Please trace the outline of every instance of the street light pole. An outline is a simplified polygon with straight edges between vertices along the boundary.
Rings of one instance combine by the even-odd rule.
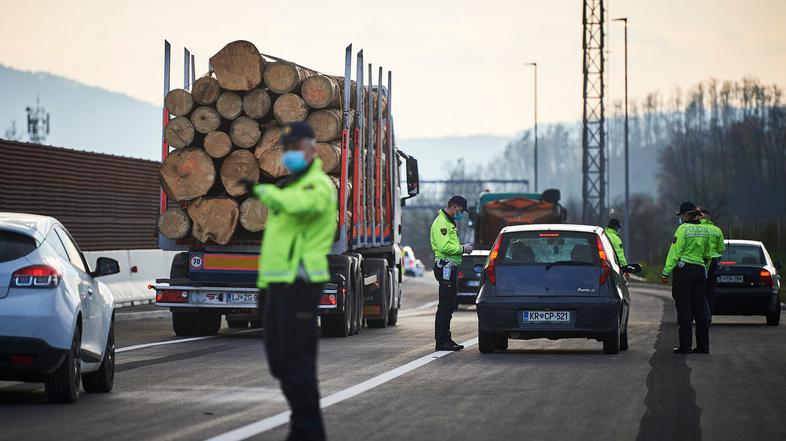
[[[628,250],[628,254],[630,255],[631,244],[629,238],[630,225],[629,222],[630,217],[629,186],[629,128],[628,105],[628,17],[614,19],[613,21],[622,21],[624,24],[624,68],[625,72],[624,77],[624,108],[625,106],[624,133],[625,138],[624,143],[625,171],[625,197],[623,241]]]
[[[538,103],[537,72],[537,63],[533,62],[525,65],[534,67],[534,191],[538,192]]]

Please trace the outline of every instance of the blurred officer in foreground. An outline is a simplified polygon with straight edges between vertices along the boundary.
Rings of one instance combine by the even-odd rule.
[[[440,210],[431,227],[430,234],[430,241],[435,256],[434,273],[435,277],[439,283],[439,301],[435,319],[435,330],[436,350],[443,350],[456,351],[465,348],[451,339],[450,324],[453,312],[456,308],[457,294],[457,273],[462,260],[462,254],[470,254],[473,249],[471,244],[460,244],[457,232],[456,223],[464,218],[467,210],[467,202],[464,197],[456,195],[450,198],[445,208]]]
[[[721,255],[725,249],[725,243],[723,234],[721,229],[714,224],[711,220],[709,211],[702,208],[700,210],[700,222],[707,230],[709,235],[710,249],[710,260],[707,269],[707,279],[705,289],[709,310],[709,320],[712,321],[712,314],[715,299],[714,292],[715,285],[718,267]]]
[[[619,235],[621,228],[621,224],[618,218],[611,218],[608,223],[605,231],[617,255],[620,266],[625,266],[628,264],[625,255],[622,241]],[[629,274],[625,272],[626,280]]]
[[[675,232],[672,245],[669,250],[661,277],[662,283],[666,284],[673,271],[672,294],[675,301],[679,331],[679,347],[672,349],[676,353],[709,353],[709,320],[705,289],[706,273],[706,265],[709,260],[709,234],[706,227],[700,223],[698,208],[691,202],[683,202],[679,209],[680,224]],[[692,349],[692,324],[695,320],[697,346]]]
[[[317,349],[317,311],[323,283],[329,281],[328,254],[332,246],[337,224],[337,199],[335,187],[322,169],[322,162],[316,155],[314,130],[306,123],[298,122],[284,126],[281,135],[283,150],[282,163],[291,174],[276,184],[253,184],[253,193],[269,210],[259,262],[258,288],[266,291],[264,311],[265,345],[270,371],[280,382],[283,392],[292,410],[288,440],[324,440],[325,436],[320,407],[316,365]]]

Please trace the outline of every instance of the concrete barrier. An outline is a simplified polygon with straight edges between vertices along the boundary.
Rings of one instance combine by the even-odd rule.
[[[154,291],[147,289],[148,284],[155,283],[155,279],[169,277],[170,266],[175,252],[152,249],[150,250],[124,250],[96,251],[84,252],[85,256],[91,268],[95,268],[97,257],[108,257],[119,261],[120,270],[118,274],[103,277],[99,280],[106,284],[113,293],[117,307],[152,303],[156,297]]]

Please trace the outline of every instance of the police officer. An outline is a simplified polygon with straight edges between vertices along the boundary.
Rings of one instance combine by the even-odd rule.
[[[329,280],[327,255],[333,242],[337,222],[336,189],[323,170],[321,161],[316,155],[314,130],[305,122],[295,122],[283,127],[280,141],[283,146],[282,164],[290,171],[290,175],[276,184],[260,184],[252,186],[253,193],[269,210],[259,263],[258,287],[265,292],[265,345],[270,372],[280,381],[282,390],[292,410],[288,440],[324,440],[325,436],[320,407],[316,365],[317,349],[317,309],[323,283]]]
[[[712,320],[712,313],[714,306],[714,299],[715,301],[714,291],[717,273],[719,263],[722,253],[725,249],[725,242],[722,230],[713,223],[710,218],[710,212],[701,207],[700,212],[700,222],[707,230],[709,235],[710,249],[710,261],[707,270],[707,279],[705,289],[709,311],[710,323]]]
[[[430,234],[430,241],[435,258],[434,271],[435,277],[439,283],[439,300],[435,320],[435,330],[436,350],[443,350],[456,351],[465,348],[451,339],[450,324],[452,315],[456,307],[457,293],[457,274],[462,258],[462,254],[468,254],[472,252],[472,247],[469,243],[462,245],[459,240],[455,223],[463,219],[467,210],[467,202],[464,197],[456,195],[450,198],[445,208],[440,210],[431,227]]]
[[[611,218],[608,223],[605,232],[609,238],[614,250],[617,255],[620,266],[625,266],[628,264],[625,255],[621,238],[620,239],[619,232],[621,229],[621,224],[618,218]],[[625,273],[627,277],[629,273]]]
[[[675,301],[679,331],[679,347],[672,349],[676,353],[709,353],[709,321],[705,290],[706,266],[709,259],[709,232],[699,221],[699,211],[693,202],[683,202],[679,209],[680,224],[675,233],[661,276],[662,283],[666,284],[673,271],[672,295]],[[692,324],[695,320],[697,347],[692,349]]]

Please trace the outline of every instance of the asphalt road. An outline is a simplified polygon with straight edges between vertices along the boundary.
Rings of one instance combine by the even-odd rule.
[[[475,345],[456,353],[433,353],[433,318],[436,287],[432,278],[406,280],[404,304],[397,328],[365,329],[358,337],[320,340],[319,374],[328,436],[334,440],[483,440],[487,439],[570,440],[604,439],[621,440],[784,440],[786,431],[786,326],[764,327],[764,317],[716,317],[711,332],[712,355],[672,355],[676,337],[675,314],[669,291],[640,285],[633,288],[629,351],[612,356],[602,354],[601,343],[587,340],[546,340],[512,341],[507,353],[480,354]],[[172,440],[237,439],[238,429],[258,440],[283,440],[286,435],[286,404],[276,383],[267,372],[260,331],[240,333],[223,329],[219,337],[148,346],[175,340],[166,317],[146,307],[122,311],[117,326],[118,363],[115,389],[111,394],[83,395],[75,405],[49,405],[40,385],[0,382],[0,440]],[[454,340],[473,344],[476,333],[475,309],[463,308],[454,315]]]

